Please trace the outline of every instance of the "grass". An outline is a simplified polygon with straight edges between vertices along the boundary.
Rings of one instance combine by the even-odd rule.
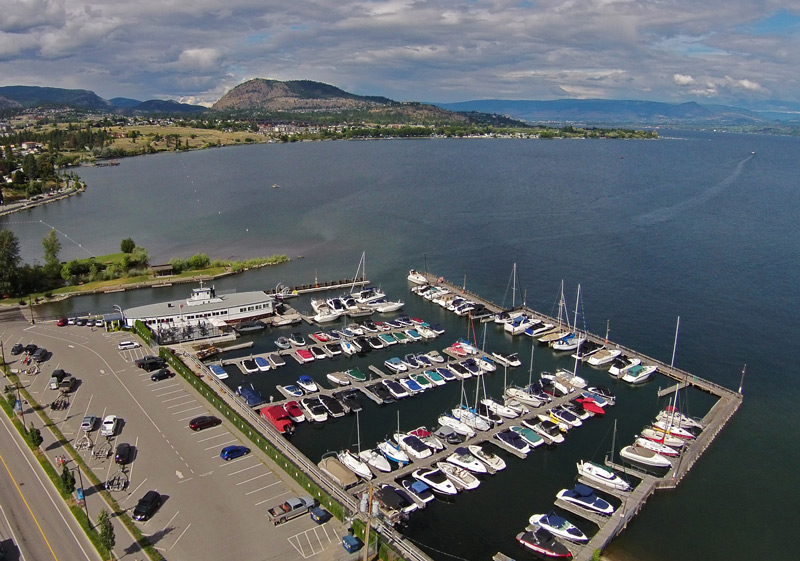
[[[217,145],[231,145],[249,143],[260,143],[267,142],[268,138],[263,135],[252,132],[227,132],[210,129],[204,129],[174,126],[136,125],[128,127],[111,127],[110,132],[126,134],[130,131],[138,131],[142,136],[136,139],[128,138],[113,139],[112,148],[129,151],[142,150],[149,143],[156,151],[174,150],[174,142],[170,142],[169,147],[163,138],[167,135],[178,135],[181,146],[185,146],[188,140],[188,149],[195,149]],[[157,142],[152,140],[155,135],[160,135],[163,139]]]

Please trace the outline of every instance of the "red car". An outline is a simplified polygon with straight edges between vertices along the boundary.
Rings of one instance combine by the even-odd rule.
[[[68,323],[68,322],[67,318],[59,318],[56,323],[56,325],[60,327],[62,326],[66,326]]]

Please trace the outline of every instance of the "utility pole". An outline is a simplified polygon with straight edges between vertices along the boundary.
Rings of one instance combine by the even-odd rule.
[[[75,471],[79,472],[78,473],[80,488],[83,499],[84,508],[90,528],[92,526],[91,519],[89,515],[87,502],[85,493],[85,489],[83,485],[81,472],[80,465],[78,465]]]
[[[373,488],[371,482],[368,485],[367,517],[366,527],[365,532],[365,543],[363,561],[367,561],[369,558],[370,534],[371,528],[372,508],[373,492]]]

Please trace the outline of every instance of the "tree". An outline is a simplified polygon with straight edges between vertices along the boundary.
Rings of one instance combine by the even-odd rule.
[[[0,296],[13,295],[17,293],[19,276],[18,269],[20,260],[19,251],[19,242],[14,233],[6,229],[0,230]]]
[[[42,241],[44,252],[44,257],[45,263],[44,267],[47,274],[53,278],[60,275],[61,269],[59,254],[62,248],[61,244],[56,233],[55,229],[51,229],[49,233]]]
[[[62,469],[61,478],[65,490],[69,495],[75,491],[75,477],[72,471],[64,464]]]
[[[43,442],[43,438],[39,429],[34,427],[33,423],[31,423],[30,428],[27,434],[30,445],[34,448],[38,448]]]
[[[133,251],[136,246],[135,241],[130,238],[126,238],[121,241],[121,245],[120,247],[122,252],[129,254]]]
[[[100,541],[105,548],[110,551],[115,546],[115,540],[114,529],[108,512],[104,507],[100,512],[97,519],[98,525],[98,530]]]

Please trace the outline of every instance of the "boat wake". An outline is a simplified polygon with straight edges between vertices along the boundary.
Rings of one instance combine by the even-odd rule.
[[[666,208],[662,208],[636,217],[633,221],[638,226],[646,226],[652,224],[666,221],[684,212],[697,207],[718,195],[737,179],[741,174],[745,166],[755,155],[751,153],[744,159],[737,164],[730,175],[718,183],[710,187],[704,191],[693,197]]]

